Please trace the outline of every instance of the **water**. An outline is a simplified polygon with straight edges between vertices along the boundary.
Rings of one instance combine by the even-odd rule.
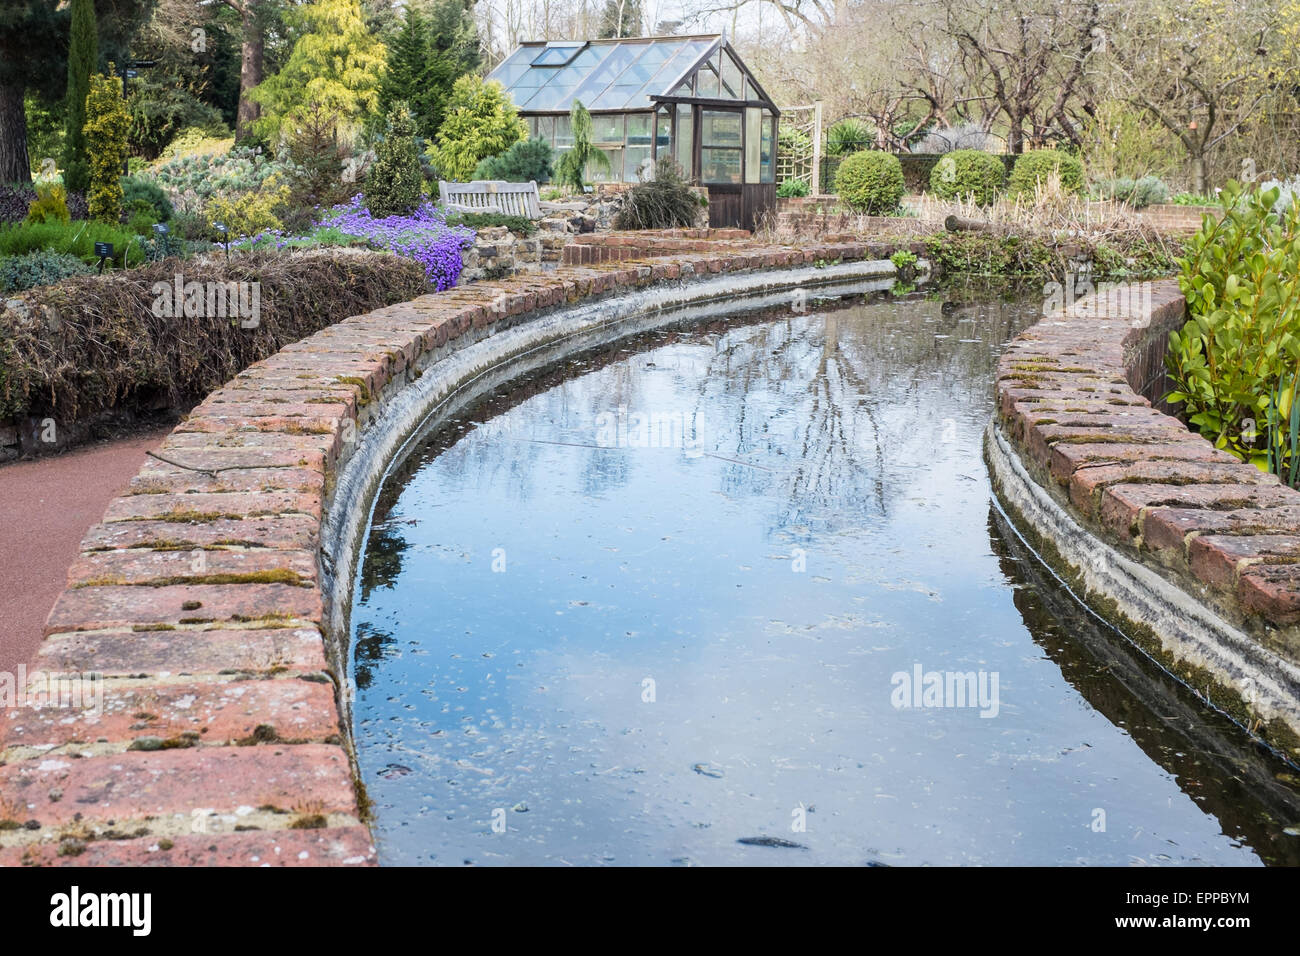
[[[382,489],[353,607],[356,740],[385,864],[1235,864],[1300,862],[1300,809],[1287,770],[1090,618],[1031,558],[998,517],[980,453],[997,353],[1034,316],[1036,304],[883,300],[820,305],[814,314],[759,313],[646,336],[580,359],[494,398],[407,458]],[[927,706],[902,683],[919,672],[974,673],[974,706]]]

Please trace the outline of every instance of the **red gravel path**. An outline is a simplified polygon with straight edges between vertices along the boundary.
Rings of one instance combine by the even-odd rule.
[[[139,470],[146,450],[156,448],[172,428],[168,425],[108,443],[87,447],[56,457],[16,463],[0,467],[0,633],[0,671],[13,672],[18,665],[30,661],[40,643],[43,624],[56,598],[67,584],[67,573],[86,531],[101,518],[108,504]]]

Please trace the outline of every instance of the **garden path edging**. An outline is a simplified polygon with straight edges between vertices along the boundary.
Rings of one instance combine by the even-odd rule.
[[[344,621],[357,545],[385,467],[428,407],[472,377],[491,388],[490,370],[514,358],[506,379],[527,370],[518,357],[539,348],[538,362],[636,330],[627,299],[651,325],[667,306],[710,305],[731,295],[894,274],[889,262],[865,261],[881,244],[820,244],[802,248],[719,242],[717,252],[682,254],[470,285],[344,320],[248,368],[206,399],[169,437],[84,540],[30,671],[73,674],[82,689],[102,691],[102,713],[20,706],[0,714],[0,865],[263,865],[373,864],[376,860],[350,747],[343,681],[346,639],[330,639]],[[409,392],[436,365],[441,384]]]

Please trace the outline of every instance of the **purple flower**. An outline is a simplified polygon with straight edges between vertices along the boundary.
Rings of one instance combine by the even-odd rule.
[[[462,252],[473,244],[476,236],[474,230],[461,226],[448,226],[444,215],[428,199],[408,215],[376,218],[367,209],[362,195],[358,194],[347,203],[327,211],[315,225],[319,227],[333,227],[344,233],[364,240],[368,245],[414,259],[422,265],[431,284],[439,291],[455,286],[463,267]]]

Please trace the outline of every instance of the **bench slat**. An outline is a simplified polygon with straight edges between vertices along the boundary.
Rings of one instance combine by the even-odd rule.
[[[449,211],[460,212],[489,212],[522,217],[530,219],[540,219],[542,215],[539,192],[535,180],[528,183],[509,183],[501,181],[476,181],[468,183],[456,183],[439,180],[440,203]]]

